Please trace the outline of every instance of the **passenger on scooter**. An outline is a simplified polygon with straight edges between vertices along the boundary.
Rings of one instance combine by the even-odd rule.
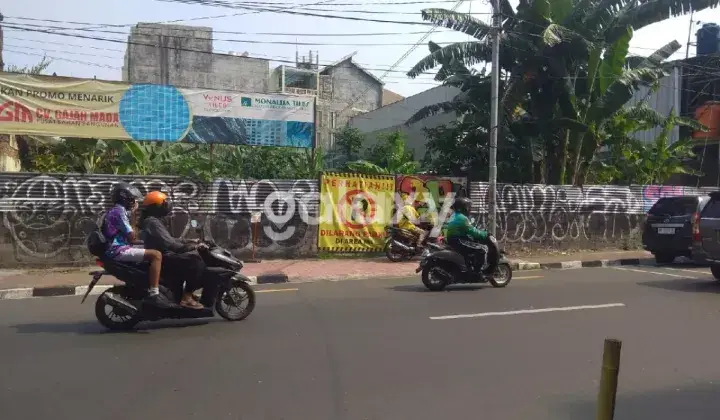
[[[182,241],[172,236],[161,219],[169,215],[171,211],[171,206],[166,194],[159,191],[151,191],[145,197],[142,204],[141,226],[143,239],[147,248],[159,251],[163,254],[163,273],[174,279],[185,280],[184,290],[180,305],[187,308],[202,309],[203,305],[196,301],[193,296],[193,292],[203,287],[202,281],[205,265],[201,257],[195,250],[202,244],[192,241]]]
[[[101,227],[101,232],[109,244],[105,254],[108,258],[118,262],[139,263],[146,261],[150,263],[149,272],[149,292],[145,302],[161,308],[171,308],[176,306],[162,295],[159,291],[160,274],[162,265],[162,256],[160,252],[133,245],[137,238],[134,230],[137,214],[137,200],[142,198],[142,194],[135,187],[123,182],[114,186],[111,195],[114,206],[105,216]]]
[[[415,196],[415,190],[411,195],[404,192],[399,193],[404,205],[400,210],[400,214],[398,216],[398,228],[409,231],[417,237],[416,247],[417,251],[421,249],[424,240],[428,233],[423,229],[416,225],[419,221],[420,217],[419,213],[414,206]]]
[[[474,227],[468,217],[472,203],[470,199],[462,197],[455,199],[451,208],[454,212],[447,224],[446,228],[447,242],[452,248],[464,257],[469,267],[474,270],[478,270],[484,265],[485,257],[487,253],[487,246],[481,244],[475,241],[482,241],[486,239],[488,234],[487,231]]]

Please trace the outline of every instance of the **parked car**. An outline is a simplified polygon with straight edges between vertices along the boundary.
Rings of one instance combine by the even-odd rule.
[[[710,198],[708,202],[704,207],[697,220],[696,227],[693,231],[693,244],[692,251],[693,259],[696,263],[705,264],[710,264],[711,272],[716,279],[720,280],[720,191],[710,193]]]
[[[710,200],[710,196],[677,196],[660,198],[647,213],[642,239],[643,247],[654,255],[657,263],[672,263],[677,256],[693,257],[693,234],[696,230],[699,216]]]

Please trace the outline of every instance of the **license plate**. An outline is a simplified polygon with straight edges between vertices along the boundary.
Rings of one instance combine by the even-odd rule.
[[[669,235],[675,234],[675,228],[658,228],[658,234],[671,234]]]

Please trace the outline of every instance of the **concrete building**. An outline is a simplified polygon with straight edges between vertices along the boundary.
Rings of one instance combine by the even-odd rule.
[[[212,45],[213,31],[208,27],[140,23],[133,27],[129,36],[123,69],[123,80],[132,83],[170,84],[183,87],[265,93],[282,93],[316,97],[317,144],[328,150],[334,143],[334,133],[336,129],[345,125],[352,116],[373,110],[383,106],[383,97],[390,98],[390,92],[384,96],[382,81],[353,61],[353,53],[330,65],[320,68],[318,55],[311,51],[307,58],[296,55],[295,66],[284,64],[270,70],[270,60],[251,57],[247,54],[214,54]]]
[[[140,23],[131,29],[122,72],[123,81],[134,83],[170,84],[182,87],[186,87],[263,93],[268,91],[270,64],[269,60],[234,54],[213,54],[213,32],[211,27],[200,27],[146,23]]]
[[[451,100],[461,92],[458,88],[447,86],[438,86],[428,90],[392,103],[375,110],[352,117],[349,122],[350,126],[357,128],[366,135],[368,147],[377,143],[380,135],[399,130],[407,136],[407,147],[414,150],[415,157],[418,161],[423,158],[426,150],[426,138],[423,129],[436,127],[457,121],[456,113],[442,113],[431,116],[409,126],[405,125],[409,118],[424,107]]]

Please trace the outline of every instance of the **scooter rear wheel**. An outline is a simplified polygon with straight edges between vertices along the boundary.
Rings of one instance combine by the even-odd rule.
[[[450,282],[451,278],[449,273],[436,264],[430,263],[423,268],[422,273],[422,281],[426,288],[431,291],[441,291],[445,289]]]
[[[125,286],[114,286],[101,294],[97,299],[95,305],[95,314],[97,319],[101,325],[110,330],[117,331],[125,331],[133,329],[142,319],[141,311],[139,311],[133,315],[126,313],[124,309],[115,307],[105,301],[105,293],[111,293],[117,295],[127,300],[130,300]],[[112,309],[111,314],[107,312],[108,308]],[[115,318],[111,315],[115,315]]]

